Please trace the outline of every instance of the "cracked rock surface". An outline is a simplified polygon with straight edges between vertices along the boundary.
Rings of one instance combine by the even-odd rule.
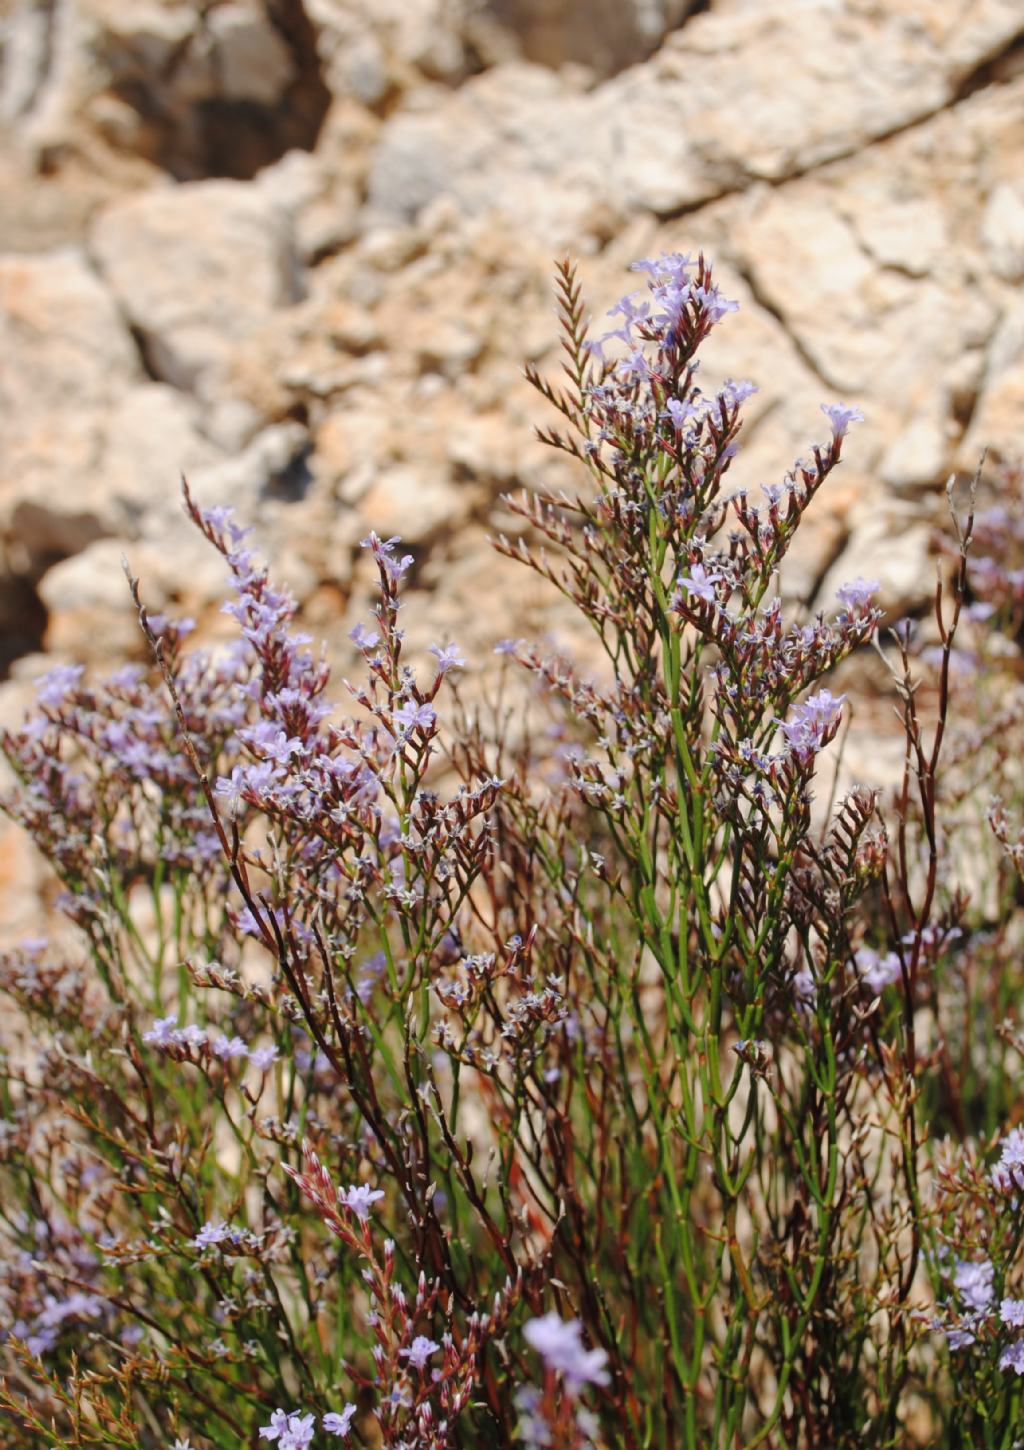
[[[183,470],[202,501],[234,503],[303,599],[309,623],[344,658],[366,577],[357,541],[371,528],[404,535],[417,558],[407,625],[412,650],[448,633],[481,659],[503,635],[564,633],[570,622],[542,589],[488,550],[487,535],[516,526],[500,496],[525,484],[572,485],[574,474],[532,436],[549,418],[520,375],[523,362],[557,365],[550,276],[555,256],[576,254],[595,315],[629,289],[629,261],[662,249],[707,250],[742,311],[716,332],[704,368],[759,383],[733,473],[737,486],[771,482],[822,433],[821,401],[855,403],[867,415],[802,532],[783,586],[809,607],[828,607],[838,582],[861,571],[882,579],[882,603],[892,611],[920,606],[934,584],[927,543],[949,473],[1021,452],[1024,420],[1024,8],[1014,0],[302,0],[0,0],[0,406],[0,616],[7,711],[18,710],[43,654],[101,664],[138,649],[118,560],[129,555],[157,607],[181,607],[216,632],[221,572],[183,523],[176,490]]]

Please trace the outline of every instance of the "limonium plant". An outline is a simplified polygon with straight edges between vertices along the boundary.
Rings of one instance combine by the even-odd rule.
[[[851,579],[822,614],[783,605],[779,570],[806,512],[841,461],[857,408],[827,401],[820,439],[787,474],[755,491],[727,488],[751,383],[702,388],[699,349],[732,310],[706,260],[673,253],[637,263],[641,287],[612,308],[613,328],[592,337],[572,265],[557,270],[566,380],[527,374],[561,419],[545,440],[577,461],[580,492],[511,498],[521,531],[495,545],[566,596],[595,644],[582,663],[526,640],[500,640],[500,702],[464,680],[477,665],[449,640],[410,660],[400,621],[409,557],[397,539],[365,538],[378,586],[352,636],[357,665],[339,686],[231,512],[184,497],[189,517],[224,562],[234,643],[193,649],[189,622],[147,612],[144,581],[129,580],[152,662],[96,681],[62,666],[39,682],[36,711],[1,743],[17,781],[3,803],[50,862],[69,930],[24,942],[0,955],[4,1048],[0,1071],[0,1405],[4,1445],[138,1447],[615,1447],[1012,1445],[1023,1413],[1024,1285],[1020,1264],[1024,1129],[1019,1126],[1021,798],[1012,734],[1022,712],[1013,672],[1022,593],[1003,527],[1003,551],[970,563],[973,499],[946,548],[929,641],[900,626],[882,645],[905,741],[903,782],[887,797],[866,782],[828,802],[852,704],[835,671],[877,641],[876,580]],[[957,644],[965,629],[1003,642],[989,653]],[[957,853],[956,831],[987,844]]]

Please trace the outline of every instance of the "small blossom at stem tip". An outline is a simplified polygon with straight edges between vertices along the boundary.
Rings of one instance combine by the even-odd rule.
[[[548,1368],[564,1375],[567,1390],[573,1395],[586,1384],[606,1385],[610,1382],[607,1368],[607,1353],[602,1349],[587,1350],[583,1345],[581,1326],[577,1319],[563,1321],[554,1310],[545,1315],[527,1322],[523,1332],[527,1341],[541,1356]]]
[[[383,1190],[371,1189],[367,1184],[354,1187],[350,1187],[339,1195],[339,1201],[360,1219],[364,1221],[369,1219],[371,1205],[384,1197]]]
[[[869,580],[859,577],[854,580],[844,584],[836,591],[836,597],[849,613],[859,612],[868,606],[872,597],[880,587],[880,582],[876,580]]]
[[[352,1403],[348,1403],[341,1412],[330,1412],[323,1417],[322,1426],[326,1433],[336,1436],[347,1437],[350,1432],[351,1423],[357,1411],[357,1406]]]
[[[992,1263],[987,1260],[979,1261],[958,1261],[955,1267],[954,1278],[954,1285],[966,1306],[971,1310],[977,1312],[987,1312],[991,1306],[993,1295],[993,1279],[994,1269]]]
[[[217,1221],[208,1221],[202,1227],[197,1235],[192,1240],[193,1246],[202,1249],[221,1242],[229,1236],[230,1228],[226,1223]]]
[[[303,1450],[312,1443],[315,1427],[315,1420],[312,1414],[302,1415],[300,1411],[296,1410],[289,1413],[279,1409],[274,1411],[269,1424],[260,1428],[259,1438],[278,1443],[278,1450]]]
[[[864,421],[864,415],[859,408],[837,403],[835,404],[821,404],[821,410],[829,420],[832,428],[834,438],[839,439],[844,437],[851,423]]]
[[[212,1049],[214,1055],[224,1060],[228,1060],[248,1055],[248,1049],[243,1039],[237,1035],[230,1038],[221,1033],[214,1041]]]
[[[400,1357],[407,1358],[410,1364],[419,1369],[424,1368],[432,1354],[441,1348],[439,1344],[425,1336],[419,1335],[413,1341],[410,1347],[400,1351]]]
[[[1000,1358],[999,1365],[1000,1369],[1013,1369],[1017,1375],[1024,1375],[1024,1340],[1019,1340],[1004,1350]]]
[[[360,621],[349,631],[349,638],[360,651],[368,651],[374,648],[380,641],[380,636],[378,632],[371,630],[367,630]]]
[[[720,581],[721,575],[708,570],[702,564],[696,564],[691,567],[690,573],[679,578],[679,586],[688,594],[702,599],[710,603],[716,603],[715,584]]]
[[[399,728],[399,733],[406,735],[416,728],[426,731],[432,727],[436,719],[436,713],[430,705],[425,703],[419,704],[411,699],[404,702],[395,713],[394,722]]]
[[[436,645],[430,646],[430,652],[438,659],[438,673],[444,673],[451,669],[460,669],[465,667],[466,659],[458,645],[451,643],[443,647]]]

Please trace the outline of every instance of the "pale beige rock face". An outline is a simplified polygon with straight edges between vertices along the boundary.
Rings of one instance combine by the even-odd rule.
[[[258,189],[240,182],[210,181],[152,190],[113,204],[100,217],[91,236],[91,252],[131,325],[140,332],[151,368],[160,379],[211,402],[223,383],[232,351],[245,342],[272,310],[298,300],[286,220]]]
[[[102,465],[110,421],[122,397],[139,382],[142,375],[135,348],[114,301],[81,252],[68,249],[43,258],[9,255],[0,259],[0,349],[5,361],[0,373],[0,399],[4,420],[0,452],[0,518],[11,549],[26,564],[43,555],[75,552],[108,530]]]
[[[212,629],[223,572],[181,519],[176,477],[186,471],[203,501],[235,503],[335,640],[341,640],[369,579],[358,543],[369,528],[405,534],[417,554],[412,617],[488,657],[493,639],[564,618],[548,595],[487,554],[486,535],[520,527],[497,497],[522,486],[580,487],[579,471],[535,441],[533,427],[554,422],[520,375],[524,361],[558,367],[550,279],[553,257],[575,252],[597,317],[633,283],[628,263],[664,248],[709,252],[725,292],[742,303],[706,349],[707,385],[733,375],[758,382],[732,475],[737,487],[775,481],[828,430],[818,405],[840,398],[865,410],[838,474],[816,503],[787,564],[783,588],[807,605],[828,608],[844,575],[882,576],[887,607],[919,603],[932,587],[927,534],[951,469],[970,470],[985,442],[996,459],[1021,448],[1024,368],[1018,289],[1024,274],[1024,72],[1020,0],[711,0],[550,0],[213,0],[67,0],[9,0],[3,16],[0,176],[10,200],[0,215],[4,433],[0,451],[0,616],[33,588],[47,608],[49,648],[98,662],[130,644],[114,621],[123,582],[99,576],[135,547],[157,599],[193,610]]]

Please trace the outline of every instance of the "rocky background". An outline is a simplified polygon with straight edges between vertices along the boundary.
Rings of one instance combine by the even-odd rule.
[[[303,601],[307,624],[343,657],[368,581],[358,541],[368,529],[401,534],[416,558],[407,624],[412,647],[449,637],[483,659],[497,638],[567,627],[550,595],[488,549],[487,535],[516,527],[500,496],[523,485],[572,483],[574,475],[531,434],[551,419],[520,373],[524,361],[556,364],[551,261],[567,251],[579,257],[595,315],[629,289],[628,262],[661,249],[707,250],[741,311],[722,326],[706,366],[757,382],[735,482],[771,482],[827,428],[818,404],[841,398],[867,414],[806,527],[784,587],[807,606],[830,606],[837,584],[860,573],[879,578],[889,611],[920,607],[934,587],[928,544],[949,473],[1020,452],[1024,430],[1024,11],[1020,0],[164,0],[0,0],[0,634],[0,716],[21,711],[30,677],[57,659],[105,665],[140,648],[119,561],[128,555],[150,602],[197,614],[207,634],[220,629],[221,565],[181,517],[177,479],[184,470],[203,503],[233,503]],[[32,923],[36,869],[9,833],[0,838],[0,873],[10,929]]]

